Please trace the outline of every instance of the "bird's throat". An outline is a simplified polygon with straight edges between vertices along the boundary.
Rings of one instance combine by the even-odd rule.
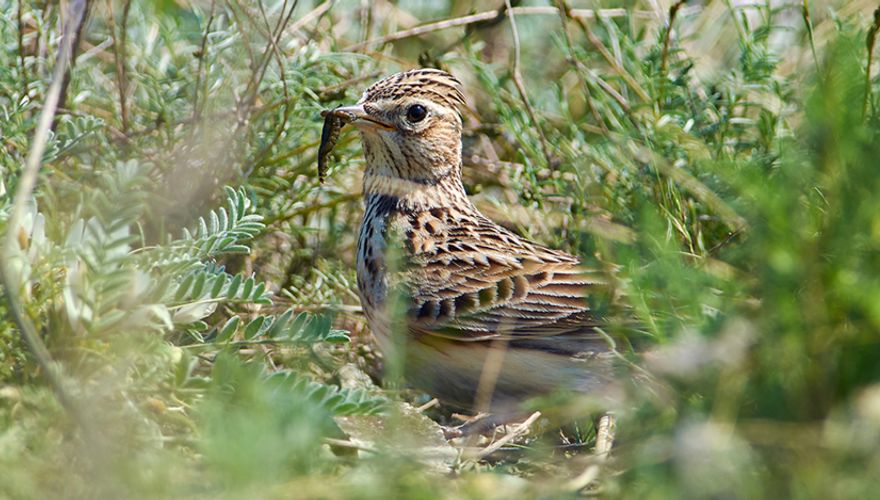
[[[459,204],[471,205],[463,188],[458,168],[452,168],[447,176],[427,181],[413,180],[367,172],[364,176],[363,183],[363,192],[365,200],[377,196],[386,196],[399,200],[401,206],[413,210],[419,211]]]

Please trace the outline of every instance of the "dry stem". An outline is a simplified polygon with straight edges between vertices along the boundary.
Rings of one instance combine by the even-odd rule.
[[[470,15],[448,19],[426,24],[348,46],[345,50],[350,51],[358,51],[366,47],[382,44],[446,29],[487,21],[497,17],[501,10],[491,10]],[[638,10],[634,11],[622,8],[611,8],[609,9],[572,9],[567,13],[571,17],[577,19],[605,18],[624,17],[629,15],[640,18],[652,19],[656,17],[654,12]],[[542,6],[529,6],[508,9],[509,14],[518,15],[559,15],[559,11],[556,7]],[[694,10],[698,10],[702,7],[695,7]]]
[[[91,437],[91,426],[74,400],[67,391],[57,367],[31,320],[25,313],[19,292],[21,285],[14,277],[18,275],[13,266],[17,264],[23,265],[16,260],[25,258],[18,239],[21,228],[23,213],[35,187],[44,151],[61,96],[77,33],[85,16],[87,4],[86,0],[72,0],[69,4],[69,18],[62,28],[63,32],[52,78],[38,122],[24,168],[19,179],[3,242],[3,257],[0,261],[0,275],[11,315],[26,345],[62,406],[67,410],[85,432]]]
[[[127,134],[129,129],[127,102],[127,84],[126,63],[127,26],[131,4],[131,0],[125,0],[122,17],[121,26],[117,37],[117,29],[113,7],[113,0],[108,1],[109,13],[109,18],[111,26],[111,35],[113,42],[117,86],[120,104],[120,113],[122,130],[123,134]]]
[[[685,0],[679,0],[669,8],[669,17],[666,32],[664,35],[660,71],[660,86],[658,94],[658,106],[662,105],[666,78],[668,66],[669,49],[674,22],[678,12],[684,4]]]
[[[194,88],[193,118],[198,118],[200,114],[199,99],[200,94],[207,96],[207,83],[202,90],[202,79],[207,80],[207,76],[202,76],[205,70],[207,55],[207,41],[214,18],[216,6],[216,0],[211,0],[210,12],[203,36],[201,42],[199,53],[199,61]],[[203,90],[202,94],[199,93]]]
[[[521,53],[520,42],[514,13],[509,0],[505,0],[506,9],[510,23],[514,47],[513,80],[531,121],[538,133],[540,139],[542,150],[549,168],[553,167],[552,155],[542,128],[539,124],[526,92],[521,73]]]
[[[862,108],[862,118],[864,119],[867,115],[867,109],[871,94],[871,68],[873,56],[873,51],[877,34],[880,29],[880,6],[874,12],[874,20],[872,25],[869,29],[866,40],[867,52],[867,59],[865,75],[865,93]]]
[[[478,460],[490,455],[511,441],[527,432],[531,426],[541,415],[541,411],[536,411],[526,420],[518,425],[507,434],[498,440],[488,446],[477,452],[474,458]]]

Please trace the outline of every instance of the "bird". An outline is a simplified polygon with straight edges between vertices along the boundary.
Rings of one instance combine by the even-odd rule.
[[[509,411],[532,397],[565,390],[612,400],[620,390],[614,343],[602,329],[609,322],[588,302],[588,297],[607,296],[610,285],[602,273],[587,267],[574,255],[534,242],[507,229],[484,216],[469,199],[462,181],[462,107],[466,106],[462,83],[453,75],[438,69],[415,69],[390,75],[369,86],[357,103],[324,112],[326,135],[336,137],[342,124],[354,125],[360,133],[365,161],[363,188],[364,213],[358,236],[356,270],[359,295],[367,324],[384,355],[401,356],[406,383],[456,408],[496,412]]]

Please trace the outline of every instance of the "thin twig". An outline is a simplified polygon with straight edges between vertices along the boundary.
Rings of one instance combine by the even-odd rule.
[[[809,6],[809,0],[803,0],[802,7],[802,17],[806,27],[808,36],[813,59],[814,59],[814,63],[817,69],[820,68],[814,41],[814,34]]]
[[[565,488],[570,491],[578,491],[588,486],[598,478],[602,466],[607,460],[613,445],[616,424],[615,419],[612,414],[605,414],[600,419],[597,431],[595,449],[592,459],[589,464],[582,473],[568,482]]]
[[[314,9],[303,16],[285,29],[286,32],[295,32],[300,30],[314,20],[319,18],[329,10],[332,6],[334,0],[327,0],[314,8]]]
[[[628,113],[632,109],[625,97],[612,86],[604,80],[593,70],[587,69],[587,71],[601,89],[618,103],[622,109]]]
[[[568,22],[571,10],[566,2],[560,0],[558,3],[563,32],[569,54],[570,61],[574,66],[579,77],[583,84],[586,103],[594,119],[601,129],[601,133],[607,133],[608,130],[604,120],[593,103],[592,93],[586,76],[587,72],[583,64],[577,57],[574,50],[574,44],[568,29]]]
[[[274,31],[271,41],[271,49],[275,57],[277,63],[282,84],[284,97],[283,102],[283,118],[272,139],[255,155],[250,167],[246,172],[246,176],[251,175],[256,168],[261,164],[270,153],[285,132],[287,122],[290,116],[291,108],[290,104],[291,100],[286,77],[283,57],[281,51],[278,47],[278,43],[282,34],[286,31],[286,26],[294,9],[296,8],[297,2],[294,3],[285,20],[284,17],[284,6],[282,6],[281,17],[284,21],[284,25],[280,19]],[[267,27],[270,27],[269,22],[261,3],[260,4],[260,9]]]
[[[589,41],[597,50],[611,67],[627,84],[639,97],[644,102],[650,102],[650,98],[648,94],[629,73],[621,65],[608,50],[599,38],[595,36],[586,18],[570,16],[576,21]]]
[[[24,39],[23,10],[24,0],[19,0],[17,11],[18,35],[18,47],[20,66],[20,77],[23,84],[22,93],[22,100],[28,93],[28,83],[27,72],[25,62]]]
[[[243,92],[235,107],[237,121],[235,131],[231,134],[234,138],[241,136],[240,132],[252,118],[260,88],[274,54],[280,65],[279,71],[283,73],[284,69],[277,51],[280,40],[289,25],[292,15],[298,4],[298,0],[294,0],[288,9],[289,0],[284,0],[280,9],[278,21],[274,28],[270,26],[263,10],[262,14],[265,24],[255,20],[253,14],[247,11],[243,5],[238,5],[256,30],[268,39],[268,43],[257,61],[248,47],[251,63],[252,72]],[[272,142],[258,153],[264,157],[285,130],[281,126]],[[243,144],[240,140],[234,144],[233,157],[240,157]],[[228,4],[238,25],[244,27],[235,9],[228,0]],[[251,162],[251,167],[244,173],[245,177],[250,174],[257,162]],[[287,113],[289,114],[288,105],[289,98],[283,101]],[[262,2],[259,7],[262,11]],[[248,32],[243,29],[242,33]]]
[[[352,203],[360,200],[363,196],[359,193],[350,193],[334,197],[331,201],[320,203],[312,203],[290,211],[275,218],[268,218],[264,220],[267,227],[273,227],[277,224],[285,223],[295,218],[309,216],[317,212],[343,204]],[[312,144],[313,149],[318,144]]]
[[[541,411],[536,411],[526,420],[518,425],[507,434],[498,440],[476,453],[477,454],[473,457],[478,460],[490,455],[501,448],[506,444],[518,437],[525,434],[531,426],[541,415]]]
[[[743,231],[749,228],[749,223],[740,215],[716,193],[695,177],[682,168],[677,168],[667,160],[661,157],[655,152],[643,147],[638,147],[638,152],[642,160],[652,165],[657,172],[667,177],[690,193],[701,202],[716,212],[723,221],[736,231]]]
[[[877,33],[880,31],[880,6],[874,12],[874,21],[868,32],[866,40],[867,52],[867,61],[865,75],[865,93],[862,108],[862,118],[865,119],[867,115],[867,109],[871,94],[871,68],[873,57],[873,52]]]
[[[743,27],[739,16],[736,8],[731,0],[725,0],[725,2],[733,20],[733,23],[737,31],[740,40],[742,44],[748,46],[749,42],[749,37],[747,33],[747,29]]]
[[[669,49],[674,22],[679,11],[684,4],[686,0],[679,0],[669,8],[669,17],[666,31],[664,35],[660,71],[660,86],[658,94],[658,106],[662,105],[664,94],[668,64]]]
[[[129,129],[127,103],[127,80],[125,60],[126,61],[127,24],[129,16],[131,4],[131,0],[126,0],[124,5],[120,32],[117,38],[117,30],[113,8],[113,0],[108,1],[109,11],[109,15],[111,26],[111,36],[113,41],[117,86],[119,95],[121,124],[123,133],[127,134]]]
[[[207,96],[207,75],[203,76],[203,72],[205,71],[207,55],[207,41],[214,18],[216,6],[216,0],[211,0],[210,13],[201,42],[199,53],[199,60],[194,88],[193,105],[193,109],[192,118],[199,118],[201,111],[199,104],[199,98],[201,94]],[[201,89],[203,77],[206,83],[204,90]]]
[[[548,143],[542,128],[538,123],[537,118],[529,100],[523,81],[521,70],[521,55],[520,42],[514,13],[509,0],[505,0],[508,16],[510,22],[514,48],[513,80],[531,121],[538,133],[543,153],[547,162],[547,167],[552,169],[554,164]]]
[[[594,34],[589,24],[584,19],[574,18],[580,26],[584,34],[592,44],[615,70],[639,96],[643,101],[647,102],[651,101],[648,95],[634,79],[629,73],[625,71],[607,50],[599,39]],[[596,72],[586,67],[582,66],[584,73],[590,76],[597,86],[617,102],[620,107],[629,115],[630,121],[635,119],[629,114],[631,107],[624,96],[601,78]]]
[[[275,57],[279,67],[279,71],[281,75],[282,79],[283,93],[285,97],[285,101],[289,100],[289,93],[286,79],[283,74],[284,68],[281,53],[275,38],[279,29],[278,25],[273,29],[271,25],[265,10],[264,2],[258,2],[259,10],[266,27],[273,36],[269,38],[271,52]],[[282,6],[282,19],[284,14],[286,2]]]
[[[63,80],[61,84],[61,88],[58,103],[63,106],[67,100],[67,93],[73,67],[75,60],[75,53],[79,45],[82,29],[89,11],[90,0],[81,0],[84,2],[83,15],[78,20],[78,22],[74,29],[69,32],[72,39],[69,66],[64,74]],[[58,122],[53,122],[51,126],[53,133]],[[65,36],[67,36],[67,29],[65,28]]]
[[[68,20],[62,28],[62,35],[52,79],[41,112],[24,168],[19,179],[3,243],[3,256],[0,260],[0,275],[11,315],[26,345],[43,373],[61,405],[67,410],[85,432],[89,433],[90,424],[66,388],[56,365],[32,322],[25,312],[19,293],[21,283],[14,279],[18,274],[15,268],[24,264],[19,260],[25,258],[18,239],[21,228],[23,213],[35,187],[42,158],[61,95],[63,83],[71,60],[75,41],[74,35],[79,29],[85,16],[87,0],[70,0]]]
[[[127,130],[128,126],[128,116],[127,95],[128,86],[127,79],[127,70],[125,62],[127,61],[127,28],[131,6],[131,0],[126,0],[123,10],[123,15],[120,36],[120,50],[122,57],[121,71],[122,81],[122,87],[120,91],[124,88],[126,92],[120,93],[121,106],[123,125],[123,130]]]
[[[482,21],[467,25],[462,36],[445,47],[435,52],[439,54],[443,54],[452,51],[453,49],[461,44],[479,29],[484,29],[493,27],[499,24],[507,18],[507,5],[502,5],[498,10],[495,17],[486,21]],[[515,1],[516,5],[521,2]]]
[[[247,100],[255,81],[262,78],[262,69],[264,65],[268,60],[268,45],[267,49],[259,53],[254,52],[255,55],[249,67],[252,72],[248,80],[246,87],[242,94],[242,100]],[[241,2],[237,2],[237,8],[240,9],[245,18],[255,30],[257,35],[260,35],[267,39],[271,38],[271,33],[264,30],[262,23],[259,23],[254,20],[254,14],[247,9]],[[240,25],[242,31],[249,31],[244,23],[240,21],[236,24]],[[253,45],[257,45],[256,41]]]
[[[248,34],[250,30],[244,28],[244,24],[239,16],[238,12],[232,3],[232,0],[226,0],[226,4],[228,8],[228,12],[232,14],[235,26],[240,27],[238,30],[242,37],[243,44],[248,54],[248,59],[249,63],[248,66],[251,70],[255,70],[257,66],[256,60],[250,39]]]
[[[724,239],[713,246],[706,251],[706,256],[712,256],[719,250],[727,245],[742,233],[743,229],[739,228],[731,231],[726,235]]]
[[[403,39],[460,26],[463,26],[493,19],[498,16],[500,10],[491,10],[456,18],[447,19],[419,26],[351,45],[344,50],[349,51],[358,51],[365,47],[383,44]],[[646,19],[652,19],[656,17],[654,11],[632,10],[621,8],[613,8],[609,9],[572,9],[568,15],[573,18],[611,18],[631,16]],[[557,7],[541,6],[529,6],[527,7],[516,7],[509,10],[509,14],[518,15],[559,15]],[[687,10],[695,12],[703,8],[697,6]]]
[[[268,69],[271,58],[273,54],[273,49],[280,41],[280,36],[289,22],[292,15],[298,4],[298,0],[295,0],[289,11],[285,13],[285,9],[287,5],[287,0],[284,0],[278,22],[274,31],[270,31],[267,37],[269,42],[262,56],[262,59],[255,74],[257,78],[252,78],[248,83],[247,89],[245,92],[248,108],[252,105],[256,98],[260,86]]]
[[[318,89],[317,94],[320,102],[322,102],[334,99],[339,95],[350,89],[355,85],[365,81],[371,81],[381,75],[381,71],[372,71],[346,80],[336,84]]]
[[[439,404],[439,400],[436,398],[434,398],[429,401],[418,407],[416,409],[417,412],[421,413]]]
[[[367,445],[356,443],[352,441],[345,440],[333,438],[326,437],[323,438],[323,442],[331,446],[342,448],[352,449],[360,451],[364,451],[375,454],[379,452],[375,448]]]
[[[157,122],[141,130],[136,130],[124,135],[121,131],[111,128],[110,131],[120,139],[126,141],[130,141],[135,138],[147,135],[154,133],[163,127],[173,128],[183,125],[190,125],[198,123],[203,120],[208,121],[213,121],[227,119],[234,117],[238,114],[236,110],[232,109],[228,109],[224,111],[220,111],[197,117],[188,117],[175,121]],[[252,107],[252,117],[264,113],[271,111],[286,104],[284,100],[280,99],[266,104]],[[79,113],[59,108],[60,110],[70,114],[76,115]],[[311,147],[315,147],[314,143]]]
[[[367,41],[372,31],[373,19],[373,2],[369,0],[361,0],[360,4],[360,8],[358,13],[360,18],[360,25],[362,37],[361,43]]]

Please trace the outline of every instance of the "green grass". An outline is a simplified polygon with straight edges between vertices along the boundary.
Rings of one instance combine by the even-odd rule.
[[[36,189],[3,259],[15,295],[58,368],[55,385],[23,341],[6,299],[0,305],[0,498],[139,496],[471,497],[560,496],[594,493],[615,497],[864,497],[877,490],[880,388],[880,80],[871,45],[879,23],[868,2],[811,2],[807,19],[800,4],[717,2],[681,6],[669,30],[648,2],[614,2],[601,7],[629,9],[610,17],[517,12],[517,45],[506,17],[349,50],[356,44],[427,22],[456,19],[480,9],[464,1],[446,4],[341,2],[330,7],[283,2],[93,2],[42,161]],[[465,81],[465,185],[482,211],[521,234],[576,253],[613,277],[647,334],[638,342],[655,347],[643,366],[661,381],[659,392],[633,385],[618,423],[617,446],[587,488],[572,492],[572,480],[590,466],[594,429],[578,401],[547,401],[542,409],[575,421],[560,434],[541,421],[534,432],[486,461],[467,454],[487,442],[455,443],[468,449],[447,449],[434,422],[406,409],[429,399],[392,383],[380,386],[382,367],[359,312],[354,283],[354,244],[360,219],[359,176],[362,160],[355,134],[345,132],[334,152],[328,184],[318,185],[316,163],[322,109],[356,101],[363,88],[381,75],[423,64],[442,67]],[[60,6],[52,2],[0,2],[0,231],[8,232],[13,200],[49,89],[59,41]],[[522,81],[531,111],[517,88],[513,54],[519,45]],[[357,440],[378,419],[391,432]],[[444,424],[453,421],[448,408],[425,412]],[[452,454],[438,462],[425,458],[428,449]]]

